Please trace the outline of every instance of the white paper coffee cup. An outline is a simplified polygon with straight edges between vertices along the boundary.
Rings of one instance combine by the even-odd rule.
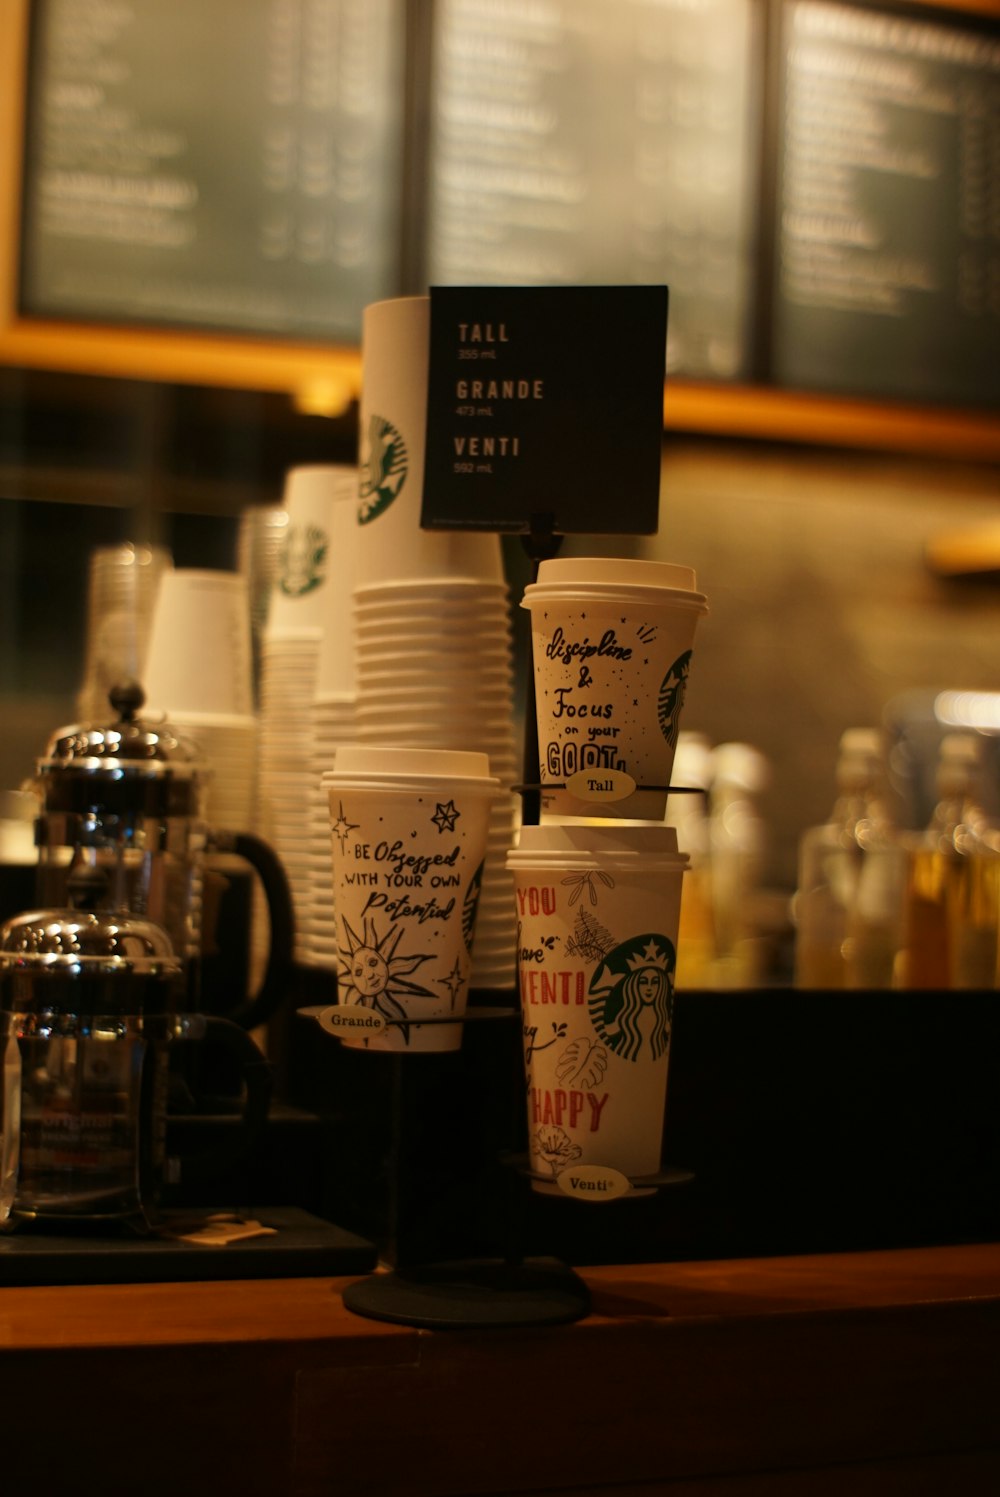
[[[206,569],[177,569],[163,571],[154,610],[143,679],[149,710],[162,710],[172,714],[193,713],[243,717],[253,712],[252,650],[249,594],[247,580],[238,574]]]
[[[679,852],[673,827],[617,821],[594,825],[525,825],[506,862],[513,875],[518,924],[517,949],[528,1101],[528,1136],[533,1188],[542,1193],[564,1192],[588,1200],[603,1201],[643,1187],[634,1183],[660,1170],[673,1011],[674,979],[682,881],[689,858]]]
[[[526,588],[521,604],[530,610],[543,817],[583,816],[659,820],[664,816],[697,622],[708,610],[705,596],[697,591],[694,571],[668,563],[609,558],[557,558],[540,564],[537,581]]]
[[[338,1003],[327,1024],[351,1047],[404,1052],[458,1049],[463,1026],[446,1021],[465,1015],[477,911],[493,799],[501,790],[484,753],[354,743],[337,747],[335,767],[321,777],[329,804],[332,862],[332,894],[339,950]]]
[[[491,532],[427,530],[421,528],[428,391],[430,323],[430,297],[408,296],[372,303],[364,309],[362,331],[362,387],[359,424],[360,480],[359,490],[358,583],[406,583],[457,577],[503,582],[500,536]]]

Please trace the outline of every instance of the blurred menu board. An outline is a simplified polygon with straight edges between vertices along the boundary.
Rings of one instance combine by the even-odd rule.
[[[397,273],[404,0],[44,0],[33,9],[23,240],[22,310],[36,315],[138,321],[270,335],[358,339],[363,305],[394,290]]]
[[[793,0],[785,7],[783,39],[783,153],[780,172],[777,286],[774,326],[774,377],[782,386],[989,406],[1000,396],[1000,30],[961,26],[814,0]]]
[[[669,284],[671,303],[667,369],[690,377],[741,378],[748,374],[760,107],[751,82],[758,73],[756,10],[751,0],[470,0],[438,0],[435,10],[427,249],[428,283],[522,285]]]

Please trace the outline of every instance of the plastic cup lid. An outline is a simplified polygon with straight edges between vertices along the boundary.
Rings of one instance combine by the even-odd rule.
[[[532,604],[554,599],[570,599],[579,594],[591,599],[634,599],[648,604],[656,601],[656,593],[666,602],[696,605],[700,612],[707,612],[706,598],[697,589],[696,572],[691,568],[671,563],[630,558],[590,558],[556,557],[540,563],[536,581],[525,588],[520,606],[530,608]]]
[[[622,820],[613,822],[582,824],[549,823],[521,826],[517,844],[507,853],[507,867],[511,869],[548,867],[557,868],[613,868],[617,871],[655,872],[682,871],[689,865],[688,855],[678,850],[676,828],[665,824]]]

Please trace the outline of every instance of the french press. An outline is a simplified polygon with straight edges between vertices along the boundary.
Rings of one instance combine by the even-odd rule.
[[[25,911],[0,926],[0,1228],[22,1223],[125,1222],[142,1228],[153,1221],[166,1185],[181,1181],[185,1166],[168,1141],[168,1051],[180,1041],[206,1041],[224,1046],[240,1070],[244,1094],[237,1127],[226,1138],[226,1164],[240,1157],[265,1124],[270,1096],[270,1069],[249,1033],[226,1018],[179,1012],[184,986],[184,970],[161,927],[126,911],[106,909],[106,877],[100,870],[81,865],[70,875],[67,908]]]
[[[292,899],[282,864],[267,843],[249,832],[211,828],[201,810],[211,770],[200,754],[165,721],[144,721],[139,715],[145,696],[138,682],[126,682],[112,689],[109,700],[117,717],[109,724],[75,725],[56,730],[38,762],[33,787],[41,802],[35,830],[38,847],[37,896],[40,905],[67,906],[69,880],[82,866],[100,870],[107,880],[106,907],[146,918],[163,929],[184,969],[187,1007],[223,1013],[249,1030],[269,1019],[287,995],[294,945]],[[250,865],[260,879],[266,901],[270,947],[259,990],[250,997],[244,987],[221,1002],[218,994],[204,990],[201,979],[204,926],[206,858],[214,853],[234,854]]]

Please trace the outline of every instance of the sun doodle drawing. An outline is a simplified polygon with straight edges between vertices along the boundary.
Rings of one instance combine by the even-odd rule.
[[[433,999],[440,996],[409,979],[416,969],[431,958],[431,953],[405,955],[397,952],[403,932],[403,926],[392,925],[379,937],[375,923],[366,919],[360,936],[344,918],[343,923],[344,936],[339,974],[340,1001],[376,1009],[386,1020],[405,1021],[408,1013],[399,999],[419,997]],[[403,1022],[398,1024],[405,1043],[409,1043],[409,1023]]]

